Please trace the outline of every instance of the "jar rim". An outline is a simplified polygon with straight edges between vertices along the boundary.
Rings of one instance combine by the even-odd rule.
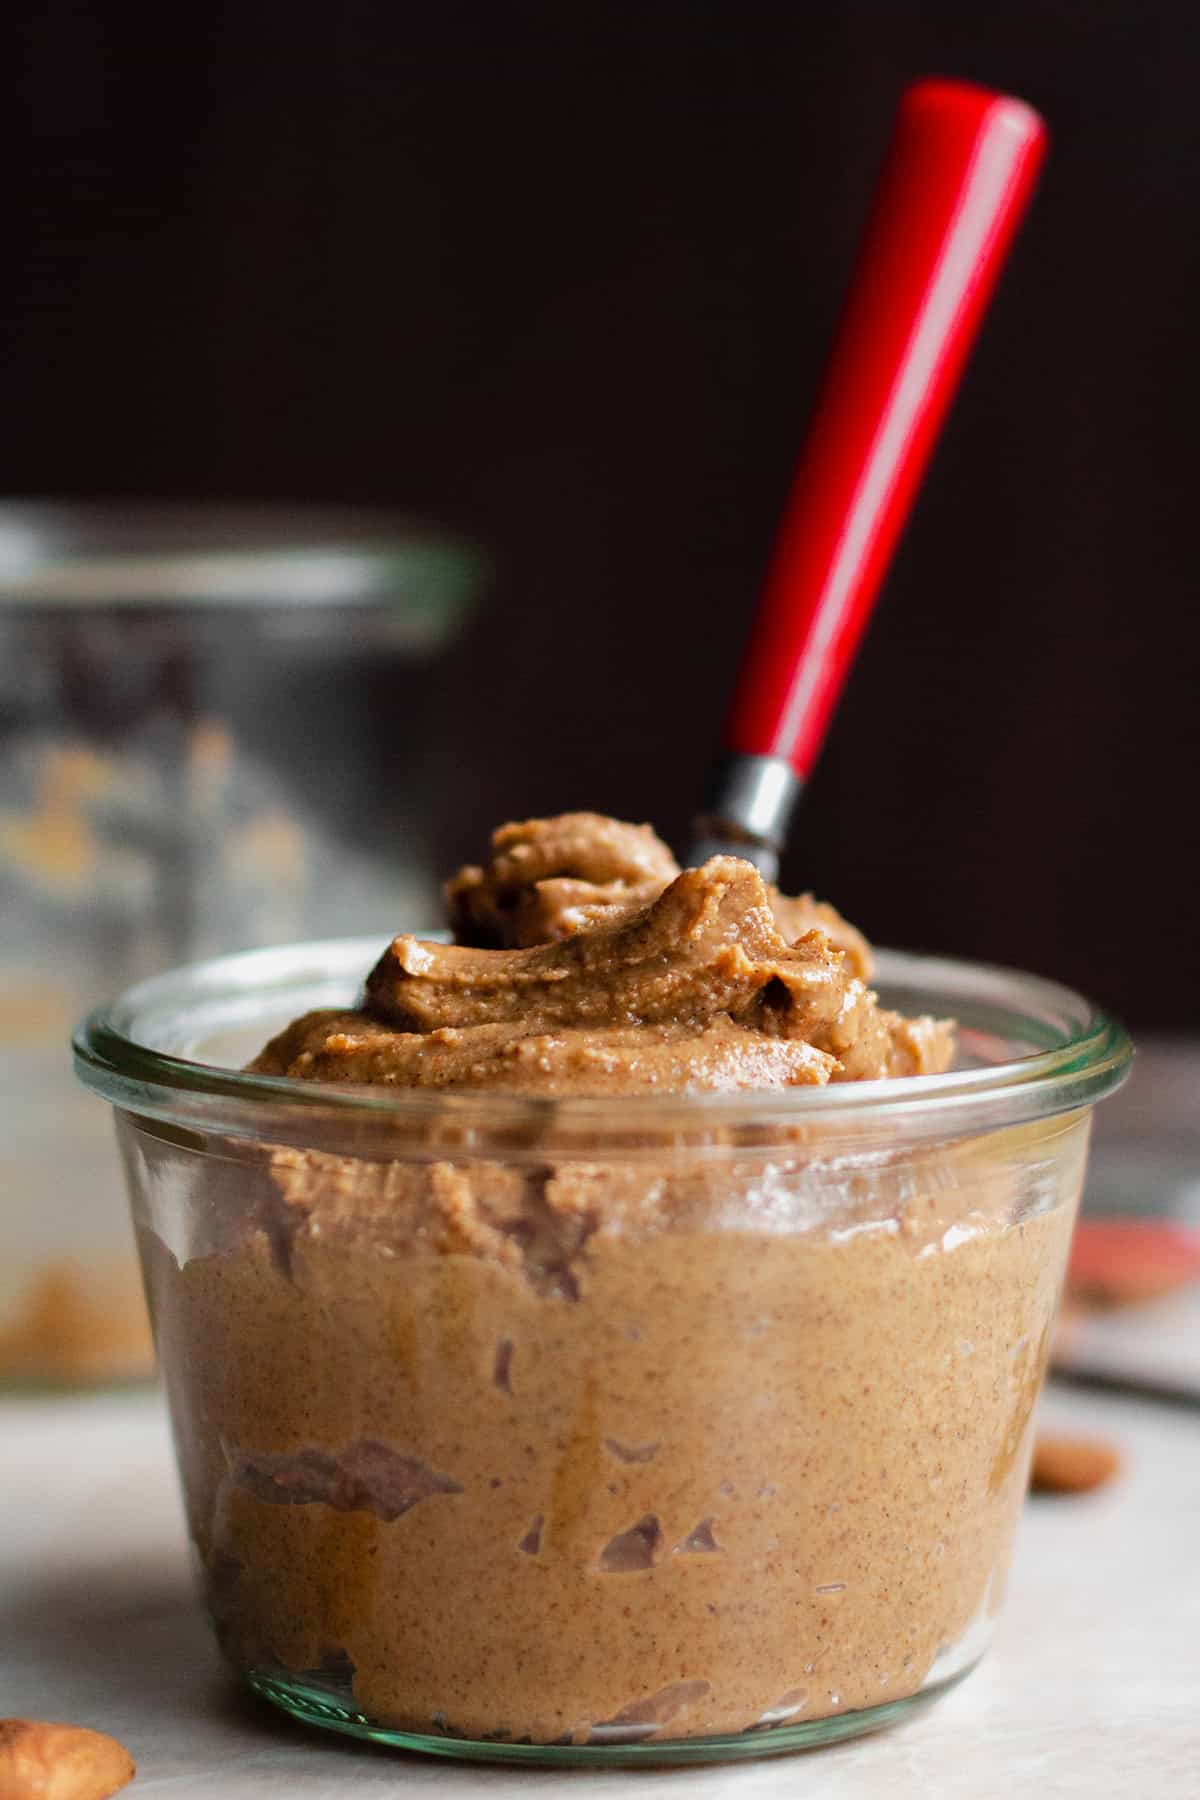
[[[850,1126],[887,1121],[937,1135],[983,1130],[1090,1106],[1114,1090],[1127,1073],[1133,1047],[1123,1025],[1071,989],[1051,981],[998,966],[898,951],[879,951],[874,982],[886,1000],[907,1010],[953,1013],[983,1042],[1020,1028],[1026,1052],[936,1074],[780,1089],[584,1097],[352,1086],[265,1075],[198,1059],[163,1045],[182,1021],[258,1025],[273,1002],[279,1023],[316,1006],[349,1006],[380,949],[376,937],[306,943],[237,953],[183,966],[137,984],[83,1018],[72,1039],[76,1070],[84,1084],[122,1109],[241,1136],[287,1127],[288,1137],[323,1119],[358,1126],[471,1121],[481,1135],[562,1126],[595,1134],[684,1128]]]
[[[286,609],[306,613],[379,608],[454,618],[465,611],[486,565],[481,550],[469,542],[390,510],[352,507],[299,508],[273,503],[209,503],[30,500],[0,504],[0,616],[46,613],[85,617],[98,609],[216,615]]]

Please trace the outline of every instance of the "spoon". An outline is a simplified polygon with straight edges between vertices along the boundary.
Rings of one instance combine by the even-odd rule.
[[[690,862],[723,852],[748,858],[772,881],[793,809],[810,774],[869,615],[1041,163],[1048,135],[1040,117],[1022,101],[958,81],[926,78],[904,91],[876,195],[734,690],[719,755],[705,790]]]

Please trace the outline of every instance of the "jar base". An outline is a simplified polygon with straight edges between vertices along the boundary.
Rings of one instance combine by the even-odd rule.
[[[391,1748],[462,1761],[551,1766],[657,1766],[713,1763],[780,1755],[810,1749],[874,1732],[907,1721],[957,1686],[976,1664],[972,1662],[939,1681],[932,1682],[911,1696],[875,1706],[788,1725],[752,1729],[731,1735],[618,1744],[542,1744],[468,1739],[449,1735],[428,1735],[376,1726],[364,1715],[338,1704],[329,1693],[307,1686],[302,1680],[258,1669],[244,1676],[252,1691],[301,1722]]]

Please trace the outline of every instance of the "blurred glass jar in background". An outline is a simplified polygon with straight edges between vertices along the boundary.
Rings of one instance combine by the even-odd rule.
[[[267,508],[13,504],[0,508],[0,1383],[116,1381],[148,1373],[153,1361],[114,1148],[104,1108],[80,1092],[71,1075],[67,1036],[80,1011],[142,974],[226,949],[364,930],[386,936],[397,918],[432,918],[439,909],[426,827],[442,802],[450,749],[435,671],[467,615],[479,568],[472,552],[382,514]]]

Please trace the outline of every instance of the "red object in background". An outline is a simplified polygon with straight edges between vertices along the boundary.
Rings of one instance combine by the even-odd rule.
[[[924,80],[907,89],[823,384],[778,537],[751,639],[740,672],[722,746],[728,752],[786,758],[802,780],[811,770],[874,599],[1004,258],[1036,179],[1048,136],[1041,120],[1024,102],[956,81]]]
[[[1076,1299],[1109,1305],[1128,1304],[1157,1298],[1200,1281],[1200,1231],[1170,1220],[1114,1216],[1081,1219],[1075,1230],[1067,1273],[1067,1293]]]

